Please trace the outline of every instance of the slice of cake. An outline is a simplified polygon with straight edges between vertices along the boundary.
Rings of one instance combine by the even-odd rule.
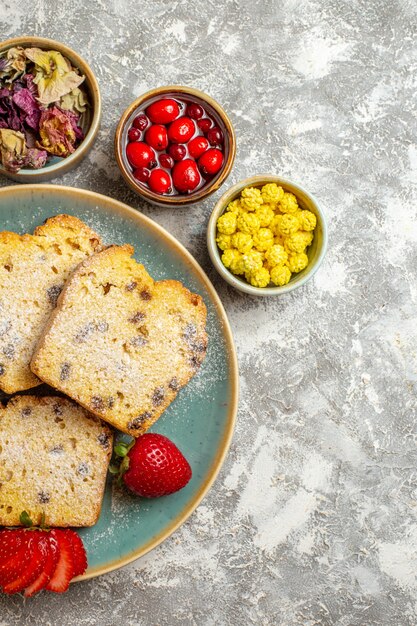
[[[110,428],[99,419],[71,401],[58,397],[14,396],[5,407],[0,404],[0,526],[20,526],[20,513],[27,511],[34,524],[39,524],[44,513],[46,525],[62,527],[72,526],[81,527],[95,524],[99,516],[111,453],[113,436]]]
[[[101,247],[99,237],[79,219],[66,215],[58,215],[47,220],[44,225],[36,228],[34,235],[20,235],[10,232],[0,232],[0,389],[9,394],[37,386],[41,382],[31,371],[29,365],[36,344],[51,312],[56,305],[57,299],[67,278],[79,263]]]
[[[141,265],[131,258],[133,250],[130,246],[112,246],[83,262],[69,279],[39,343],[31,364],[32,369],[39,378],[73,398],[83,406],[121,430],[134,436],[139,436],[153,424],[176,396],[178,392],[195,374],[205,356],[207,343],[205,328],[206,309],[201,297],[188,291],[180,282],[170,280],[155,282]]]

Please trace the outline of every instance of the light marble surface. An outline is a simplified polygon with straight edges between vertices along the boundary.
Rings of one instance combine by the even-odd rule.
[[[416,354],[417,170],[416,124],[417,4],[411,0],[198,0],[183,2],[168,0],[62,0],[58,3],[48,0],[0,0],[0,31],[2,38],[28,33],[60,39],[79,51],[94,67],[102,89],[104,112],[102,129],[90,157],[79,169],[54,182],[92,189],[127,202],[163,225],[188,247],[211,276],[230,316],[239,354],[242,393],[236,433],[227,461],[211,492],[188,522],[159,548],[127,568],[71,588],[66,596],[41,595],[26,603],[19,597],[0,598],[0,625],[161,625],[405,626],[417,624]],[[153,208],[142,203],[123,183],[112,156],[112,140],[118,117],[135,96],[155,86],[172,83],[192,85],[210,93],[225,106],[235,125],[238,141],[237,160],[228,184],[255,173],[276,172],[300,182],[323,202],[330,225],[329,252],[322,268],[309,285],[280,299],[252,299],[232,290],[212,271],[205,245],[205,228],[215,197],[194,208],[174,211]]]

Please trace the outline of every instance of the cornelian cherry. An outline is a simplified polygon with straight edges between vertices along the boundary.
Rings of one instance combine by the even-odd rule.
[[[189,193],[197,187],[201,181],[201,177],[197,167],[196,162],[192,159],[185,159],[175,164],[173,171],[173,183],[178,192],[183,193]]]
[[[220,128],[216,126],[212,128],[207,132],[207,138],[211,145],[217,146],[218,145],[222,143],[223,143],[223,134]]]
[[[198,166],[200,170],[204,177],[209,176],[215,175],[221,168],[223,163],[223,155],[221,151],[216,148],[211,148],[204,153],[198,160]]]
[[[172,183],[170,175],[164,170],[159,168],[157,168],[151,171],[148,183],[151,190],[157,193],[162,194],[169,193],[172,189]]]
[[[169,155],[165,153],[164,153],[159,156],[159,162],[161,166],[170,169],[174,166],[174,162],[173,158]]]
[[[203,117],[204,113],[204,108],[199,105],[195,103],[190,103],[187,107],[187,115],[191,118],[195,120],[198,120]]]
[[[129,161],[131,165],[135,168],[142,167],[146,167],[150,165],[155,159],[155,154],[153,149],[144,142],[133,142],[127,144],[126,150],[126,154]]]
[[[208,118],[205,118],[198,120],[197,124],[201,131],[205,134],[206,134],[208,130],[213,126],[212,121]]]
[[[144,167],[141,167],[134,170],[133,175],[135,178],[141,182],[147,182],[150,176],[150,170]]]
[[[188,144],[188,149],[190,156],[194,158],[194,159],[198,159],[209,147],[209,141],[205,137],[201,136],[197,136],[191,140]]]
[[[162,125],[153,125],[148,128],[145,134],[145,142],[157,151],[164,150],[168,145],[168,137],[166,128]]]
[[[140,138],[141,134],[140,130],[134,127],[133,127],[129,129],[128,133],[128,137],[129,141],[138,141]]]
[[[146,128],[148,124],[148,121],[147,117],[143,114],[139,114],[141,115],[136,116],[132,124],[133,127],[142,131]]]
[[[148,106],[146,110],[146,113],[151,121],[156,124],[167,124],[172,122],[179,116],[180,112],[180,108],[178,104],[175,100],[171,99],[161,99]]]
[[[169,154],[174,160],[175,161],[181,161],[186,155],[186,147],[180,144],[172,144],[169,148],[168,150]]]
[[[195,132],[195,125],[192,119],[186,117],[182,117],[172,122],[168,129],[168,137],[171,143],[186,143],[191,139]]]

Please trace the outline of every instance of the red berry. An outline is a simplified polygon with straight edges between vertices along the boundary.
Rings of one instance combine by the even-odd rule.
[[[175,164],[173,171],[173,183],[178,192],[183,193],[187,193],[192,191],[197,187],[201,180],[200,174],[194,160],[190,159],[185,159]]]
[[[153,123],[160,124],[167,124],[173,121],[177,118],[180,113],[180,109],[178,104],[175,100],[171,99],[162,99],[155,102],[147,107],[146,112],[148,116]]]
[[[174,162],[173,158],[169,155],[164,153],[159,156],[159,162],[161,166],[168,169],[172,169]]]
[[[141,167],[147,167],[151,161],[155,159],[155,154],[152,148],[143,142],[134,142],[128,144],[126,148],[126,154],[129,161],[132,166],[136,168]]]
[[[205,137],[201,136],[197,136],[191,140],[188,144],[188,149],[190,156],[196,159],[200,157],[209,147],[209,142]]]
[[[207,138],[211,145],[216,145],[216,146],[222,143],[223,143],[223,134],[220,128],[216,126],[212,128],[207,132]]]
[[[81,540],[75,531],[68,529],[53,529],[49,532],[36,528],[18,529],[0,531],[0,585],[5,593],[11,594],[24,591],[25,597],[30,597],[45,588],[51,591],[62,592],[67,590],[72,577],[84,573],[87,566],[86,553]]]
[[[137,128],[133,127],[129,129],[128,134],[128,140],[132,142],[137,141],[140,139],[141,133]]]
[[[151,190],[159,194],[164,194],[172,190],[172,186],[171,177],[166,171],[159,168],[155,168],[157,169],[152,170],[148,183]]]
[[[47,585],[55,570],[58,560],[59,549],[56,539],[45,533],[45,538],[47,538],[47,542],[46,559],[41,573],[32,583],[25,588],[24,593],[24,597],[30,597],[42,590]]]
[[[169,147],[168,151],[171,156],[174,160],[175,161],[181,161],[186,155],[186,147],[180,144],[173,144]]]
[[[79,535],[73,530],[68,529],[65,531],[67,535],[70,540],[72,546],[72,550],[74,562],[74,576],[78,576],[83,574],[86,570],[88,565],[87,560],[86,552],[82,541]]]
[[[190,103],[187,107],[187,115],[191,118],[195,120],[198,120],[203,117],[204,113],[204,108],[199,105],[195,103]]]
[[[217,173],[221,169],[223,162],[223,155],[221,151],[215,148],[210,148],[199,158],[198,163],[199,168],[203,176],[211,176]]]
[[[153,125],[145,132],[145,139],[146,143],[156,150],[159,151],[164,150],[168,145],[168,138],[167,131],[165,126],[159,125]]]
[[[141,167],[134,170],[133,175],[136,179],[142,182],[146,183],[148,180],[150,176],[150,170],[146,168],[142,167]]]
[[[70,582],[74,575],[74,561],[72,545],[70,540],[65,531],[60,529],[51,529],[50,534],[57,542],[59,551],[57,564],[54,572],[51,578],[45,588],[50,591],[61,593],[68,590]]]
[[[182,117],[172,122],[168,129],[168,136],[169,140],[173,143],[186,143],[191,139],[195,132],[195,125],[192,119],[186,117]]]
[[[144,114],[140,114],[134,118],[133,123],[132,122],[133,127],[142,131],[146,128],[148,124],[148,120],[146,116]]]
[[[212,127],[212,121],[208,118],[204,118],[197,121],[198,126],[203,133],[206,134],[208,130]]]
[[[30,536],[26,531],[20,530],[5,530],[0,531],[1,541],[0,553],[2,557],[0,565],[0,586],[4,587],[6,585],[17,579],[30,565],[31,555],[29,548],[29,540]]]
[[[28,540],[26,548],[26,555],[29,555],[29,561],[19,575],[13,580],[7,584],[3,584],[3,592],[9,594],[18,593],[24,590],[27,586],[32,584],[38,578],[42,571],[47,557],[47,538],[45,538],[43,531],[37,530],[32,531],[28,531]]]
[[[0,570],[1,572],[2,565],[16,554],[19,550],[19,549],[25,545],[27,537],[22,529],[12,531],[7,529],[0,531]]]
[[[165,436],[154,433],[146,433],[138,438],[128,453],[129,463],[128,469],[123,476],[123,480],[126,486],[137,495],[149,498],[164,496],[183,488],[190,480],[192,473],[190,465],[176,445]]]

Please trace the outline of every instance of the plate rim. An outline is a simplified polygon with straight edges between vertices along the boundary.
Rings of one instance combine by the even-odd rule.
[[[168,524],[167,528],[146,543],[140,548],[132,551],[127,555],[119,559],[115,559],[104,565],[91,568],[83,575],[76,578],[71,582],[77,582],[94,578],[123,567],[145,555],[162,543],[178,529],[193,513],[207,494],[217,477],[222,467],[231,443],[235,426],[238,407],[239,387],[239,376],[237,354],[231,327],[225,310],[217,291],[201,266],[185,246],[163,227],[140,211],[119,200],[91,190],[68,186],[43,183],[38,184],[10,185],[0,187],[0,196],[6,196],[10,194],[33,195],[39,192],[54,193],[60,192],[67,196],[75,195],[87,197],[108,205],[117,213],[130,216],[139,224],[146,224],[150,229],[155,231],[172,247],[176,248],[189,263],[194,273],[200,278],[208,292],[215,307],[222,324],[222,332],[225,339],[227,353],[230,364],[230,374],[231,390],[229,407],[226,418],[226,427],[221,441],[214,458],[206,474],[204,482],[186,507]]]

